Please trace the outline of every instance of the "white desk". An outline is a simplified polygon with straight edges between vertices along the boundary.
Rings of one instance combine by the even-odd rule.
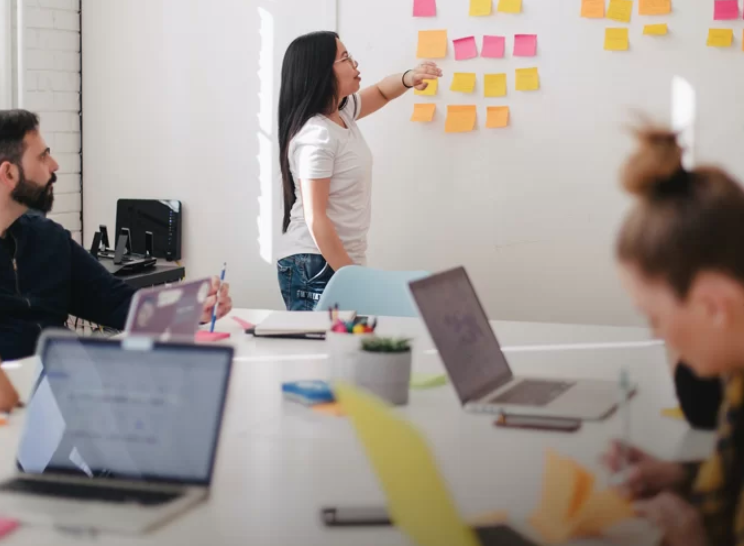
[[[318,514],[321,506],[380,505],[384,499],[347,419],[323,416],[281,399],[281,381],[327,377],[323,341],[256,339],[243,335],[239,326],[228,318],[218,322],[218,330],[231,331],[237,354],[210,501],[148,536],[136,539],[103,534],[92,540],[111,545],[289,545],[330,546],[339,545],[380,546],[409,544],[405,537],[392,528],[328,530],[321,525]],[[491,417],[468,415],[461,410],[450,384],[430,391],[412,391],[409,405],[399,410],[427,436],[463,516],[507,508],[515,521],[526,519],[539,498],[545,448],[552,447],[599,471],[598,457],[612,437],[620,433],[619,419],[615,417],[599,424],[585,424],[580,432],[571,434],[494,429]],[[542,352],[509,352],[508,357],[516,373],[616,379],[621,365],[628,365],[634,380],[641,388],[632,405],[634,441],[663,457],[702,457],[710,450],[712,435],[690,431],[685,423],[660,417],[661,408],[677,405],[663,347],[573,350]],[[650,339],[646,329],[495,322],[494,327],[503,346],[638,341]],[[442,365],[418,319],[380,319],[379,332],[414,336],[415,340],[414,372],[443,372]],[[80,545],[82,537],[64,535],[49,529],[24,527],[3,542],[9,546]],[[0,427],[0,475],[12,470],[15,447],[22,427],[23,412],[16,413],[8,426]],[[233,314],[257,323],[267,312],[238,310]],[[11,378],[32,373],[31,366],[11,371]]]

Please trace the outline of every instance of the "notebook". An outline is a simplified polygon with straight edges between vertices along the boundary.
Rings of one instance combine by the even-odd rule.
[[[330,315],[327,311],[320,312],[306,311],[277,311],[271,313],[267,318],[255,327],[253,334],[257,337],[276,337],[297,338],[324,339],[326,333],[332,326]],[[348,322],[355,320],[356,313],[352,311],[338,311],[338,318],[343,321]]]

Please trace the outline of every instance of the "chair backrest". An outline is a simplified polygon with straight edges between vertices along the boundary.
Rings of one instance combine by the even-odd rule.
[[[357,266],[346,266],[335,273],[324,290],[316,309],[320,311],[327,310],[337,304],[344,310],[352,310],[361,315],[408,317],[418,317],[418,311],[409,289],[409,282],[427,277],[430,273],[423,271],[386,271]]]

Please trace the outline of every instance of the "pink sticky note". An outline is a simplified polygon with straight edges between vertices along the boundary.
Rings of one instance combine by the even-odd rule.
[[[485,58],[503,58],[505,50],[505,36],[485,35],[483,38],[483,46],[481,56]]]
[[[516,34],[514,40],[514,56],[527,57],[532,57],[536,55],[537,47],[537,35],[531,34]]]
[[[0,518],[0,538],[1,538],[9,534],[18,528],[19,522],[16,520],[4,518]]]
[[[239,317],[232,317],[232,321],[233,320],[240,326],[245,330],[254,329],[255,325]]]
[[[474,36],[467,37],[453,40],[455,51],[455,60],[464,60],[473,58],[478,56],[476,41]]]
[[[738,4],[738,0],[715,0],[714,17],[715,20],[729,20],[738,19],[739,15]]]
[[[213,342],[222,340],[230,338],[230,333],[222,332],[211,332],[204,330],[199,330],[196,334],[196,342]]]
[[[436,17],[436,0],[414,0],[413,15],[415,17]]]

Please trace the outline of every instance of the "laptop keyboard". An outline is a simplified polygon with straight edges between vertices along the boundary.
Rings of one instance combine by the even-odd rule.
[[[60,483],[19,479],[14,479],[0,485],[0,491],[27,494],[87,501],[100,501],[112,503],[135,503],[143,505],[160,505],[168,503],[181,496],[181,493],[168,493],[100,486],[89,486],[80,484]]]
[[[530,405],[528,406],[544,406],[550,403],[575,384],[572,382],[548,381],[544,380],[523,380],[514,387],[503,393],[489,400],[490,403],[497,404]]]

